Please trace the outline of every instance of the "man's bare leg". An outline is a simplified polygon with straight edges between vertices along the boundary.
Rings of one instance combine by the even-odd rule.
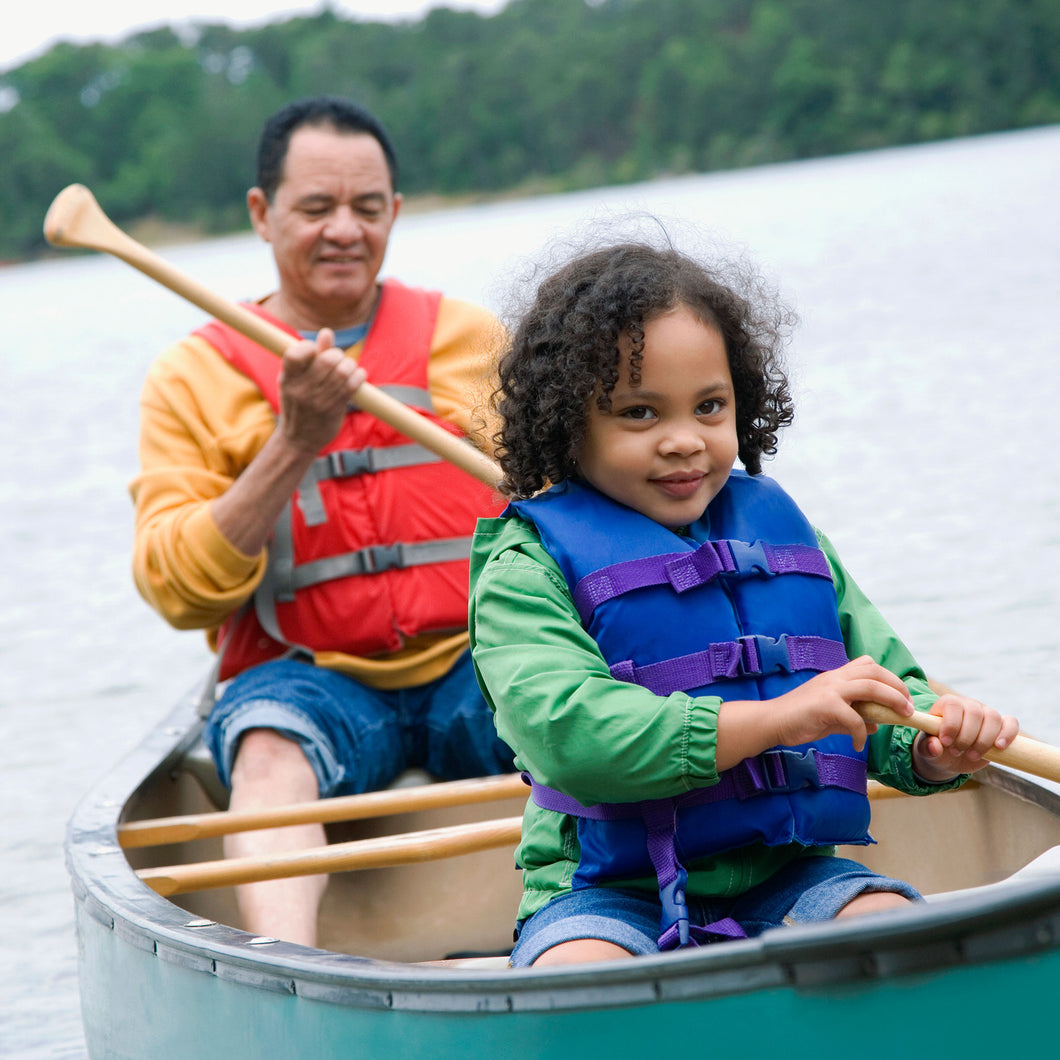
[[[242,736],[233,767],[230,810],[264,809],[290,803],[310,801],[319,798],[318,782],[309,761],[297,743],[271,730],[254,728]],[[329,878],[325,874],[239,885],[236,894],[244,930],[310,946],[316,946],[318,909]],[[326,838],[323,826],[316,823],[233,834],[224,838],[225,858],[246,857],[259,858],[324,845]]]

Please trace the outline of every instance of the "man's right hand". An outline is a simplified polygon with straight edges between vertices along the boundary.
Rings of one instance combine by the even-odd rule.
[[[326,328],[319,331],[315,340],[305,340],[290,347],[284,354],[280,378],[281,428],[285,440],[298,449],[315,455],[334,438],[340,428],[349,404],[357,390],[366,378],[366,374],[356,361],[334,346],[334,333]]]
[[[354,360],[333,346],[334,336],[330,329],[322,329],[315,340],[295,343],[284,355],[280,381],[281,422],[264,446],[223,495],[213,500],[211,509],[218,528],[231,544],[247,555],[256,556],[265,545],[280,514],[320,450],[333,440],[340,428],[350,400],[367,376]]]

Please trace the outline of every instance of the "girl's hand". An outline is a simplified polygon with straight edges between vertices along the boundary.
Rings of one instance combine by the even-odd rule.
[[[914,742],[912,752],[915,772],[927,782],[940,782],[981,769],[989,763],[982,756],[992,749],[1005,749],[1019,732],[1019,724],[1016,718],[1002,714],[978,701],[948,692],[937,700],[928,712],[943,719],[937,737],[921,733]]]
[[[868,738],[879,727],[874,723],[865,721],[853,707],[854,702],[879,702],[903,716],[910,716],[915,709],[903,681],[867,656],[854,660],[837,669],[819,674],[795,689],[775,699],[761,702],[724,702],[719,712],[716,762],[719,771],[728,768],[773,746],[796,746],[817,741],[829,735],[848,734],[859,752]]]

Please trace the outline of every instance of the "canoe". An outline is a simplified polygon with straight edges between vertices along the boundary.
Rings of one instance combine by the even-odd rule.
[[[553,1058],[561,1047],[580,1057],[645,1057],[706,1036],[712,1047],[750,1057],[774,1055],[779,1043],[785,1058],[847,1055],[869,1027],[889,1055],[926,1055],[956,1040],[963,1055],[980,1056],[1051,1040],[1056,1018],[1051,1007],[1060,982],[1060,796],[1052,788],[993,766],[962,791],[921,799],[899,797],[874,799],[872,832],[878,844],[852,855],[915,884],[929,900],[909,909],[831,923],[775,929],[753,939],[631,960],[544,970],[505,967],[520,884],[510,846],[441,861],[334,874],[322,908],[320,950],[250,935],[238,928],[232,888],[213,888],[164,899],[141,878],[159,866],[221,858],[219,838],[125,850],[119,844],[119,825],[217,809],[217,779],[201,749],[194,689],[78,805],[68,825],[65,849],[75,902],[82,1009],[88,1050],[93,1058],[466,1057]],[[464,806],[327,826],[334,842],[519,815],[522,799]]]

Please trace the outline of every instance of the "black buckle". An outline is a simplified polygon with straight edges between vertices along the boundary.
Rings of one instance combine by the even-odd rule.
[[[368,547],[361,553],[364,559],[365,573],[378,573],[405,566],[402,543],[396,543],[391,545],[381,545]]]
[[[340,450],[327,454],[328,469],[330,478],[343,478],[368,473],[374,473],[375,469],[372,449],[368,448],[361,450]]]

